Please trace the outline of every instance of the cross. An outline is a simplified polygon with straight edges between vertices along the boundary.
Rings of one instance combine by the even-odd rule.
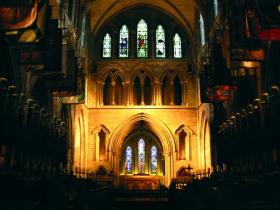
[[[191,173],[189,172],[193,169],[190,165],[190,163],[187,168],[185,169],[187,169],[189,174]]]

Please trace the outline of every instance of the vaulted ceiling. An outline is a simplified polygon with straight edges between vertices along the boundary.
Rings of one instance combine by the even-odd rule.
[[[95,34],[105,22],[115,15],[125,10],[139,6],[146,6],[158,9],[171,16],[175,19],[188,31],[190,36],[193,36],[195,29],[196,17],[196,12],[199,7],[195,0],[156,0],[152,1],[150,0],[88,0],[86,4],[87,9],[90,15],[90,28],[92,33]]]

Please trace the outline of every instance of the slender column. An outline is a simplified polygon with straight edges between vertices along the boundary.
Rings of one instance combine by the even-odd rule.
[[[141,105],[145,105],[144,98],[144,80],[142,84],[141,82]]]
[[[170,81],[170,91],[171,89],[170,94],[170,104],[171,106],[174,105],[174,82],[172,81]]]
[[[137,45],[136,40],[137,40],[136,36],[136,32],[135,31],[131,31],[130,34],[131,34],[129,44],[129,57],[133,59],[134,57],[135,59],[135,55],[137,50]]]
[[[124,105],[128,106],[129,104],[129,82],[124,82],[122,83],[123,89],[123,105]]]
[[[182,105],[184,106],[188,106],[187,97],[187,85],[188,81],[186,81],[188,80],[184,81],[181,83],[182,89]]]
[[[170,183],[171,179],[171,172],[172,174],[171,167],[171,156],[170,154],[166,154],[164,155],[165,161],[165,184],[167,187]]]
[[[158,97],[157,101],[157,105],[162,105],[162,90],[161,86],[162,88],[162,84],[163,83],[159,82],[157,84],[157,99]]]
[[[150,53],[152,54],[150,54],[152,59],[155,58],[156,44],[155,35],[156,37],[155,32],[154,30],[150,30],[150,40],[149,38],[150,44],[148,43],[151,49],[150,48]]]
[[[158,85],[159,81],[157,80],[155,80],[153,84],[153,105],[158,105],[159,103],[159,96]]]
[[[129,91],[128,90],[129,99],[129,103],[130,105],[134,105],[134,98],[133,89],[134,83],[129,83],[128,89]]]
[[[112,96],[111,94],[111,101],[112,99],[111,104],[114,105],[116,104],[115,99],[115,90],[116,82],[112,81],[114,82],[111,82],[111,89],[112,87],[111,92]]]

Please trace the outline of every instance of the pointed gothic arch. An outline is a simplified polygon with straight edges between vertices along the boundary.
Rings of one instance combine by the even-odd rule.
[[[154,132],[160,141],[162,148],[163,152],[163,156],[165,160],[165,179],[166,183],[170,183],[171,179],[173,175],[174,166],[170,162],[172,154],[174,153],[175,149],[174,137],[167,127],[160,121],[145,113],[139,113],[134,115],[127,119],[118,126],[113,132],[110,138],[109,143],[109,152],[112,163],[113,161],[113,166],[115,173],[118,173],[120,165],[118,160],[120,156],[121,158],[122,152],[122,146],[126,136],[134,130],[138,126],[140,122],[144,122],[149,129]]]

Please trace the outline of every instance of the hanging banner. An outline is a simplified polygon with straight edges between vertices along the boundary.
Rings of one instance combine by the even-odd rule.
[[[25,2],[14,1],[4,4],[3,3],[0,7],[0,30],[16,30],[28,27],[29,26],[35,21],[37,14],[37,2],[38,1],[34,0],[32,1],[23,1]]]
[[[236,87],[235,86],[225,85],[217,85],[212,88],[208,88],[208,100],[212,102],[220,102],[229,101],[231,93],[231,92],[235,91]]]
[[[279,0],[265,0],[267,1],[259,0],[254,1],[252,0],[248,0],[245,5],[245,9],[244,13],[245,17],[245,35],[247,38],[265,40],[280,40],[280,14],[279,7],[280,9],[280,4]]]

